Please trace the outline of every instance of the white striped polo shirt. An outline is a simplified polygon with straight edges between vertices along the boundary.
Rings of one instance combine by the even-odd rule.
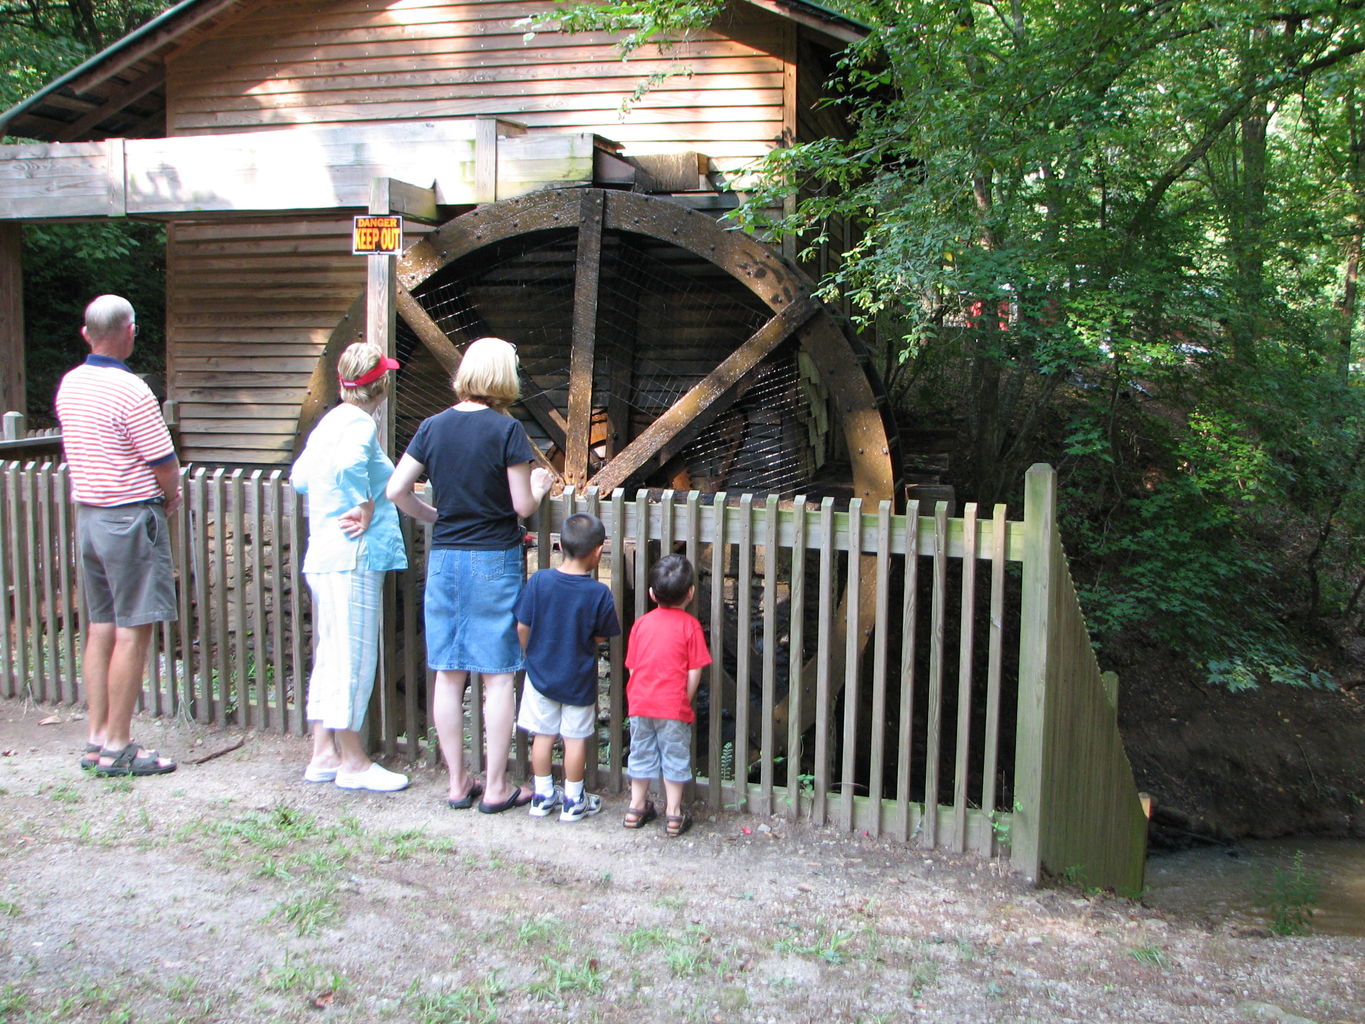
[[[157,403],[147,384],[118,359],[91,353],[85,363],[69,371],[61,381],[55,401],[75,501],[83,504],[110,507],[164,496],[151,467],[175,457],[173,443]]]

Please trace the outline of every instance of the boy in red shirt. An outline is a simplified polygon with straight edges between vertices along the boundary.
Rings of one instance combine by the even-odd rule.
[[[700,683],[702,669],[712,661],[700,622],[684,609],[695,594],[693,567],[684,556],[673,554],[660,559],[649,571],[649,594],[658,606],[635,622],[630,632],[626,665],[630,672],[626,693],[630,718],[630,747],[627,767],[631,782],[631,801],[623,821],[624,828],[638,829],[658,816],[653,802],[648,799],[651,782],[662,775],[666,800],[666,836],[680,837],[692,824],[682,807],[684,787],[691,779],[691,724],[695,719],[692,702]]]

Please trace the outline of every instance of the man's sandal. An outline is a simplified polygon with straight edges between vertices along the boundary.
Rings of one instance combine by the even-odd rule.
[[[627,807],[622,824],[625,829],[639,829],[657,818],[657,812],[654,802],[647,800],[644,808]]]
[[[97,775],[107,777],[145,776],[165,774],[176,771],[177,766],[175,762],[162,760],[156,751],[147,750],[139,757],[139,751],[144,749],[134,740],[120,750],[106,748],[101,751],[101,759],[107,757],[112,759],[110,764],[97,763],[93,770]]]
[[[82,769],[92,769],[98,766],[102,748],[100,744],[96,743],[87,743],[79,763]]]
[[[669,838],[676,838],[684,834],[691,827],[692,821],[688,814],[668,815],[666,819],[665,835]]]

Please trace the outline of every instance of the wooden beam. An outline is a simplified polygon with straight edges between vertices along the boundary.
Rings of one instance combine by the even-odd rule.
[[[117,112],[165,84],[165,65],[157,65],[154,69],[140,76],[102,100],[99,106],[68,126],[59,133],[57,141],[63,142],[78,138],[105,118]]]
[[[582,489],[588,478],[594,370],[605,194],[597,189],[583,194],[580,213],[573,312],[564,477],[567,484]]]
[[[587,484],[607,493],[623,485],[630,475],[655,456],[666,450],[675,451],[684,444],[683,435],[694,436],[732,406],[731,397],[755,372],[763,359],[800,328],[821,308],[818,301],[807,295],[790,303],[766,323],[710,373],[695,385],[603,468]]]
[[[380,348],[387,357],[395,356],[396,302],[396,255],[384,254],[372,254],[365,257],[367,268],[365,337],[368,342]],[[368,213],[374,215],[386,215],[391,213],[390,198],[392,179],[385,177],[372,181]],[[384,428],[380,443],[391,452],[394,435],[395,402],[386,402],[384,409]]]
[[[475,118],[437,121],[315,126],[162,139],[113,139],[97,143],[51,143],[0,146],[0,219],[43,219],[132,215],[149,217],[368,208],[372,180],[385,176],[434,183],[434,190],[397,188],[391,196],[395,212],[433,223],[441,219],[436,206],[469,206],[483,201],[482,196],[514,197],[550,187],[592,184],[595,150],[603,141],[589,133],[514,135],[520,126],[496,119],[478,122],[494,140],[496,181],[476,181]]]
[[[460,351],[403,284],[398,283],[396,293],[397,310],[399,315],[446,372],[453,377],[462,356]]]
[[[26,393],[22,255],[22,228],[17,224],[0,222],[0,362],[4,362],[0,374],[0,412],[18,412],[26,415]]]

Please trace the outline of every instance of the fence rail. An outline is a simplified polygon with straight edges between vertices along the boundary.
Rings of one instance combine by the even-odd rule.
[[[984,517],[969,503],[960,518],[911,502],[902,516],[884,502],[876,509],[741,495],[567,493],[544,504],[528,546],[528,570],[550,566],[559,525],[574,511],[592,510],[605,521],[609,540],[600,571],[625,621],[604,660],[592,784],[619,793],[624,783],[626,729],[624,635],[647,607],[646,570],[664,552],[683,550],[699,569],[695,612],[706,624],[713,658],[698,699],[696,796],[712,807],[785,814],[958,851],[1003,854],[1029,878],[1082,869],[1088,884],[1140,889],[1146,826],[1055,531],[1055,475],[1041,465],[1030,471],[1023,522],[1008,520],[1003,505]],[[300,736],[312,636],[310,599],[300,569],[306,534],[305,510],[281,471],[193,468],[185,476],[185,505],[171,520],[180,617],[157,630],[142,701],[147,711]],[[0,462],[0,693],[52,702],[80,701],[78,626],[83,619],[73,544],[74,513],[64,464]],[[412,569],[389,575],[381,668],[370,717],[371,743],[384,753],[416,760],[437,757],[427,714],[430,681],[422,640],[422,576],[430,530],[404,519]],[[470,693],[470,757],[482,759],[477,680]],[[524,771],[527,751],[520,737],[514,754]]]

